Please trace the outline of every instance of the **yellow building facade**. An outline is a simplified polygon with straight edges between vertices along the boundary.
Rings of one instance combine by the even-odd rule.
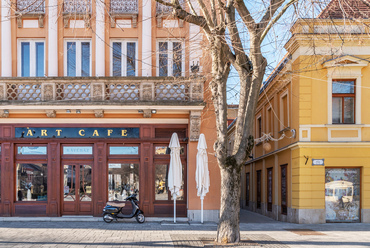
[[[330,13],[324,11],[317,19],[300,19],[291,27],[292,36],[285,46],[288,54],[265,83],[260,93],[255,119],[255,134],[256,142],[253,152],[242,173],[242,186],[241,207],[254,211],[278,220],[297,223],[354,222],[370,222],[370,111],[368,107],[370,99],[370,71],[369,58],[370,50],[368,20],[354,21],[339,19],[330,19]],[[233,140],[230,134],[230,145]]]

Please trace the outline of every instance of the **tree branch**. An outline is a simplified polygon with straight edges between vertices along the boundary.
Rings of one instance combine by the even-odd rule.
[[[292,4],[298,1],[299,0],[290,0],[282,9],[274,19],[270,21],[264,30],[262,34],[260,39],[261,43],[263,43],[262,42],[269,31],[272,27],[281,17]]]
[[[164,5],[172,7],[174,11],[174,15],[178,18],[184,20],[188,22],[199,26],[202,27],[205,32],[210,34],[210,30],[204,17],[191,14],[183,9],[182,9],[181,5],[175,2],[177,0],[172,0],[172,2],[167,2],[163,0],[156,0],[156,2],[157,2]]]
[[[248,9],[247,9],[243,0],[235,0],[234,5],[236,9],[241,17],[244,23],[247,27],[250,32],[253,32],[255,29],[255,25],[256,25],[255,21],[252,17]]]

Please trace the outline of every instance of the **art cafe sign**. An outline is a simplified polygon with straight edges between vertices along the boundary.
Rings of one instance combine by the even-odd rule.
[[[40,127],[35,128],[25,127],[15,127],[15,137],[18,138],[139,138],[139,128],[94,128],[90,127],[84,128],[71,127],[53,128],[48,127],[44,128]]]

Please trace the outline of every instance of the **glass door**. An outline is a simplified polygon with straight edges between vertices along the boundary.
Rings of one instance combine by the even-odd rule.
[[[79,164],[73,163],[63,164],[63,215],[92,215],[92,165],[84,163]]]

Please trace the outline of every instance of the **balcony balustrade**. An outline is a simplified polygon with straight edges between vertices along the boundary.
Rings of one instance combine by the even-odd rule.
[[[45,0],[17,0],[16,3],[16,9],[15,13],[17,18],[17,25],[20,29],[23,25],[23,20],[21,19],[25,17],[28,18],[34,18],[39,20],[38,24],[40,28],[44,27],[45,6]]]
[[[110,12],[116,14],[138,14],[138,0],[111,0],[110,3]]]
[[[91,14],[91,8],[92,10],[91,4],[91,0],[64,0],[63,8],[63,12],[65,13],[74,14]]]
[[[45,0],[17,0],[16,5],[17,3],[17,11],[23,13],[21,14],[32,13],[44,13],[45,11]]]
[[[162,18],[164,17],[168,17],[172,16],[172,14],[173,8],[169,6],[164,5],[157,2],[156,5],[156,12],[157,26],[158,28],[162,27]],[[180,5],[184,8],[185,8],[185,0],[179,0]],[[181,27],[183,27],[183,20],[180,19],[179,22],[178,26]],[[164,0],[167,1],[169,2],[169,0]]]
[[[85,28],[89,28],[90,26],[91,13],[92,9],[91,0],[64,0],[63,7],[63,13],[64,27],[67,28],[69,27],[69,20],[74,19],[81,19],[85,21]]]
[[[156,11],[157,15],[170,15],[172,11],[173,8],[169,6],[164,5],[157,2],[156,5]],[[185,1],[183,0],[179,0],[180,5],[184,8],[185,8]],[[169,2],[171,1],[168,0],[164,0]]]
[[[111,27],[114,28],[116,24],[116,20],[117,18],[122,19],[128,19],[128,18],[132,19],[132,27],[135,28],[137,27],[137,19],[139,11],[138,8],[138,0],[111,0],[110,3],[110,16],[112,20],[111,21]]]
[[[16,103],[58,104],[81,104],[83,103],[104,105],[117,104],[136,104],[140,105],[147,104],[175,104],[183,105],[201,103],[203,100],[203,78],[179,79],[174,80],[165,78],[164,79],[152,78],[127,78],[123,79],[111,78],[65,78],[8,78],[0,79],[0,105],[6,105]]]

